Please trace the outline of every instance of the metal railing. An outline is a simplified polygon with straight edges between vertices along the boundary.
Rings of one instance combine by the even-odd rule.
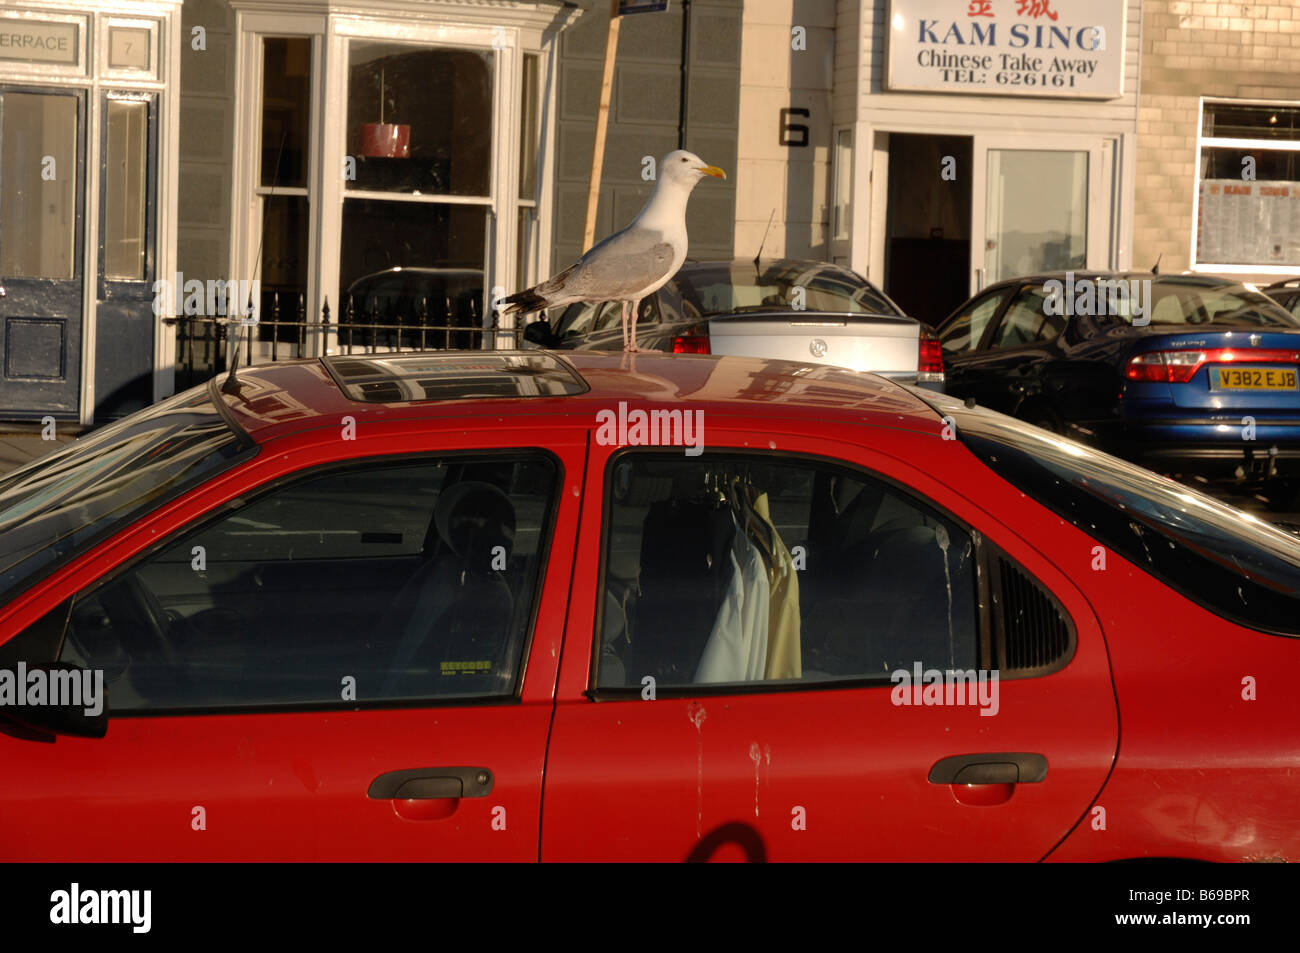
[[[521,346],[522,327],[501,327],[495,317],[488,327],[482,322],[477,296],[457,310],[449,296],[431,305],[429,297],[422,298],[417,308],[404,314],[391,306],[381,311],[376,296],[369,296],[370,306],[367,311],[350,295],[344,295],[342,319],[334,322],[328,298],[324,303],[318,320],[309,318],[303,293],[271,291],[263,294],[263,307],[257,323],[246,334],[238,316],[175,315],[161,319],[177,329],[176,391],[199,384],[228,370],[231,332],[241,335],[239,366],[335,354],[370,354],[425,350],[474,350]]]

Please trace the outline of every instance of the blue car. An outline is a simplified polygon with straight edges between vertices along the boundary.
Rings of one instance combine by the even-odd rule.
[[[1265,295],[1230,280],[1213,276],[1091,272],[1045,274],[1007,280],[989,287],[958,308],[939,328],[949,392],[1128,458],[1157,471],[1208,478],[1267,479],[1300,475],[1300,320]]]

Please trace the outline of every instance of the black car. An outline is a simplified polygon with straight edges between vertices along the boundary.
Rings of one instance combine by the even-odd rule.
[[[989,287],[958,308],[939,328],[950,395],[969,399],[1056,432],[1088,442],[1157,470],[1203,476],[1276,477],[1300,461],[1300,321],[1267,296],[1229,279],[1214,276],[1088,273],[1043,274],[1007,280]]]
[[[938,389],[943,373],[937,339],[867,280],[840,265],[811,260],[775,259],[770,260],[688,261],[661,289],[642,300],[638,314],[637,344],[640,349],[684,353],[706,353],[809,361],[880,373],[892,378]],[[544,319],[525,326],[524,340],[541,347],[565,349],[622,350],[621,304],[608,302],[599,304],[575,303],[559,311],[553,323]]]

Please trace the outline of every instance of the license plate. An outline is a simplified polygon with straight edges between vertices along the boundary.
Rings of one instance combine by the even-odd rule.
[[[1222,367],[1218,369],[1217,385],[1218,389],[1247,390],[1295,390],[1297,386],[1297,373],[1296,369],[1278,368],[1232,368]]]

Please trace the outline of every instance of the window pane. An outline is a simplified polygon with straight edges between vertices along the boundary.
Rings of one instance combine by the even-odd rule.
[[[852,131],[845,129],[838,132],[836,142],[834,182],[834,224],[833,237],[838,240],[849,239],[850,225],[849,220],[851,195],[852,161],[852,150],[851,145]]]
[[[348,188],[434,194],[489,196],[493,116],[492,89],[492,57],[490,53],[420,48],[406,45],[354,41],[349,52],[348,136],[351,153],[356,159],[356,178],[347,180]]]
[[[308,154],[310,138],[311,38],[268,38],[264,39],[262,126],[262,186],[303,187],[307,184]],[[278,177],[276,173],[277,155],[280,159]]]
[[[1276,150],[1203,147],[1201,151],[1201,174],[1197,239],[1197,261],[1203,263],[1300,266],[1300,153]],[[1242,178],[1246,169],[1253,171],[1253,179]]]
[[[355,678],[356,701],[508,695],[514,692],[527,630],[531,624],[556,474],[550,459],[534,455],[508,459],[390,464],[315,476],[281,488],[171,544],[76,603],[63,659],[105,671],[115,711],[290,704],[351,705],[341,699],[344,678]]]
[[[109,100],[107,104],[107,144],[105,194],[104,253],[104,271],[107,278],[138,280],[144,279],[145,253],[146,180],[148,141],[148,102]]]
[[[521,95],[521,129],[519,198],[525,200],[536,200],[538,151],[540,128],[540,105],[539,56],[525,53],[523,60],[523,73]]]
[[[269,341],[276,332],[282,342],[297,342],[299,329],[293,327],[275,327],[271,322],[306,320],[299,308],[305,303],[308,271],[309,201],[305,196],[263,196],[266,206],[262,250],[259,323],[257,328],[258,340]],[[238,304],[242,309],[248,303],[241,300]],[[227,306],[234,312],[234,301]]]
[[[988,150],[985,263],[989,282],[1021,275],[1085,267],[1087,215],[1088,153],[1083,151],[999,150]]]
[[[343,308],[340,314],[341,324],[422,324],[434,327],[480,327],[482,323],[484,245],[487,209],[477,206],[347,199],[344,204],[340,274]],[[424,341],[427,346],[476,347],[479,341],[468,336],[456,336],[447,344],[438,332]],[[377,344],[396,344],[398,331],[375,332]],[[403,346],[417,346],[420,342],[418,332],[400,331]],[[355,344],[370,343],[371,335],[356,335]],[[350,299],[353,314],[347,314]]]
[[[0,220],[0,276],[65,279],[73,277],[75,264],[74,241],[77,218],[75,202],[78,167],[77,138],[77,101],[73,96],[17,93],[0,93]]]
[[[1202,136],[1213,138],[1300,140],[1300,106],[1285,106],[1242,103],[1204,103]]]
[[[962,528],[899,490],[858,473],[822,464],[716,455],[686,461],[657,454],[624,454],[612,464],[613,499],[607,528],[598,684],[603,687],[640,686],[643,677],[653,675],[659,688],[714,683],[887,679],[900,668],[974,668],[978,648],[972,540]]]
[[[1022,290],[1013,302],[999,325],[992,342],[991,347],[1013,347],[1042,342],[1055,338],[1064,327],[1064,317],[1059,315],[1048,315],[1044,305],[1046,296],[1043,288],[1039,286]]]

